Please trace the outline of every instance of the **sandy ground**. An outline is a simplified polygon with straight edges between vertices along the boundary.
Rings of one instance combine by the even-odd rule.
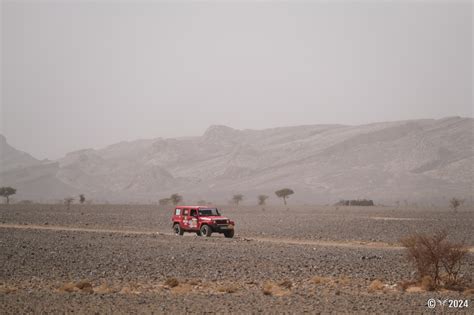
[[[438,306],[434,311],[473,313],[472,292],[424,292],[415,287],[405,292],[396,286],[399,281],[411,279],[413,269],[404,258],[405,253],[398,243],[400,238],[416,231],[423,233],[445,228],[450,234],[450,238],[474,246],[474,211],[464,209],[455,214],[446,209],[417,209],[291,206],[289,210],[282,207],[267,206],[265,210],[257,207],[221,208],[223,213],[236,221],[236,238],[228,239],[218,235],[206,238],[188,234],[182,237],[171,235],[170,210],[155,206],[105,205],[75,205],[69,210],[59,205],[1,205],[0,210],[0,313],[162,313],[304,313],[430,313],[427,299],[468,299],[471,306],[461,310]],[[461,273],[468,279],[474,274],[474,255],[471,251]]]

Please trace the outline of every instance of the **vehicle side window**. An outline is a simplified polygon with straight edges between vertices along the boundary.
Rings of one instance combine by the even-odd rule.
[[[189,215],[189,209],[183,209],[183,215],[185,216]]]
[[[190,212],[190,215],[194,217],[198,216],[197,215],[197,210],[196,209],[192,209]]]
[[[175,215],[180,215],[181,213],[181,209],[177,208],[175,210]]]

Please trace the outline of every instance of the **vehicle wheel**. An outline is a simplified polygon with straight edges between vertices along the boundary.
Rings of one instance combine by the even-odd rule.
[[[207,225],[203,225],[200,230],[201,235],[203,236],[210,237],[212,233],[212,232],[211,228]]]
[[[178,223],[177,223],[173,225],[173,229],[176,235],[181,235],[181,237],[184,233],[184,230],[182,229]]]
[[[224,236],[227,238],[233,238],[234,236],[234,230],[230,230],[225,232],[224,231]]]

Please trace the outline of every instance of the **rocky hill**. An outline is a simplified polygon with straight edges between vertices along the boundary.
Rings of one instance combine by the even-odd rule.
[[[223,126],[211,126],[202,136],[185,138],[139,140],[114,144],[99,150],[88,149],[69,153],[58,161],[40,161],[8,145],[4,137],[0,137],[0,184],[18,188],[16,199],[52,200],[83,193],[97,201],[119,201],[154,202],[174,192],[180,192],[189,203],[201,199],[225,203],[235,192],[244,194],[248,203],[254,203],[258,194],[271,195],[271,202],[278,202],[273,193],[277,188],[290,187],[297,193],[289,200],[300,203],[333,203],[340,199],[370,198],[379,203],[411,202],[428,203],[445,202],[451,197],[469,198],[474,190],[474,119],[454,117],[437,120],[431,119],[377,123],[358,126],[332,125],[315,125],[277,128],[261,130],[238,130]]]

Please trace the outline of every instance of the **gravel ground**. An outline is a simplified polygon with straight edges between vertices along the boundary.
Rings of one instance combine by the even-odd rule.
[[[290,206],[289,210],[283,207],[267,206],[264,212],[260,207],[242,206],[238,208],[227,206],[218,207],[224,215],[236,221],[237,226],[236,233],[244,237],[253,236],[262,236],[308,240],[350,240],[396,242],[401,238],[413,232],[432,232],[436,230],[447,230],[453,240],[462,241],[474,246],[474,209],[463,208],[456,213],[449,209],[431,209],[380,207],[344,207]],[[172,208],[148,205],[74,205],[68,210],[62,205],[0,205],[0,223],[39,224],[100,228],[171,232],[170,220]]]
[[[417,210],[382,208],[313,208],[308,206],[289,210],[269,206],[264,212],[260,208],[244,207],[234,210],[223,208],[224,213],[237,222],[237,238],[227,239],[220,236],[205,238],[189,234],[183,237],[155,233],[133,234],[119,232],[48,230],[0,227],[0,313],[14,314],[23,313],[201,313],[206,312],[229,313],[402,313],[432,313],[425,304],[429,298],[447,298],[468,299],[472,305],[472,294],[453,292],[405,292],[392,286],[398,282],[412,278],[412,267],[404,261],[404,251],[394,248],[316,246],[312,244],[288,244],[277,239],[346,241],[350,240],[395,242],[406,233],[446,228],[453,238],[473,245],[473,212],[465,211],[454,215],[446,210]],[[170,232],[170,211],[151,206],[104,205],[76,206],[67,211],[64,206],[34,205],[0,206],[0,223],[38,225],[48,228],[69,226],[100,229]],[[474,256],[471,252],[461,272],[468,278],[474,274]],[[375,278],[387,285],[382,289],[371,290],[370,285]],[[452,309],[437,307],[436,312],[457,312]],[[278,241],[257,241],[262,235]],[[473,313],[473,306],[459,312]]]

